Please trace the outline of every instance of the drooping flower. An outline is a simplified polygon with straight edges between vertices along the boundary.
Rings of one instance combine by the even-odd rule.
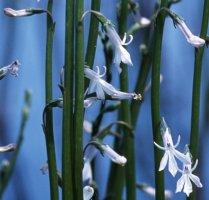
[[[14,143],[10,144],[9,144],[5,146],[1,146],[0,148],[0,152],[7,152],[14,151],[16,148],[16,144],[12,144]]]
[[[191,155],[189,151],[186,153],[186,157],[190,160],[190,164],[183,164],[183,170],[178,169],[178,171],[182,173],[182,175],[177,182],[176,189],[176,193],[179,192],[181,192],[183,189],[184,194],[185,192],[188,197],[192,191],[193,191],[192,186],[191,180],[197,187],[201,188],[203,187],[202,183],[200,181],[199,177],[191,173],[193,173],[193,172],[196,168],[198,164],[198,160],[197,159],[193,167],[191,167],[192,165],[191,159]]]
[[[126,164],[127,160],[125,157],[120,155],[111,148],[110,147],[110,146],[106,144],[102,144],[101,147],[101,148],[112,161],[116,163],[122,165],[120,166],[124,166]]]
[[[141,99],[141,95],[139,94],[122,92],[118,90],[117,90],[110,84],[101,78],[104,77],[106,74],[106,68],[107,67],[103,66],[104,70],[104,72],[102,75],[98,66],[97,67],[97,72],[94,71],[89,68],[84,68],[84,72],[85,76],[86,77],[91,80],[90,85],[88,89],[88,93],[91,93],[96,92],[97,96],[98,99],[103,100],[105,99],[105,93],[112,97],[112,98],[121,100],[124,99]],[[90,101],[90,105],[92,102],[93,101]],[[95,101],[95,99],[92,100]],[[89,103],[88,101],[87,103]]]
[[[187,26],[185,22],[181,19],[178,17],[175,18],[175,23],[184,35],[188,43],[189,43],[196,48],[202,47],[205,43],[205,40],[201,38],[200,37],[193,34]]]
[[[91,162],[87,160],[87,161],[84,162],[84,166],[82,172],[83,185],[84,184],[89,184],[91,185],[93,181],[92,170],[91,166]]]
[[[29,16],[33,15],[32,9],[27,9],[15,10],[11,8],[4,8],[4,14],[11,17],[18,17]]]
[[[89,200],[93,197],[94,191],[94,189],[93,188],[89,186],[85,186],[83,189],[83,200]]]
[[[132,42],[133,38],[133,36],[131,35],[129,35],[130,39],[127,43],[126,41],[127,39],[127,35],[125,32],[124,37],[122,41],[112,24],[107,24],[105,27],[106,32],[108,37],[112,43],[114,47],[115,50],[114,55],[114,62],[116,65],[120,74],[121,70],[121,68],[119,66],[121,62],[128,65],[133,65],[129,52],[122,46],[126,46],[128,45]]]
[[[18,76],[18,72],[20,63],[18,60],[15,60],[15,61],[8,65],[1,68],[0,69],[0,80],[6,76],[8,72],[9,73],[12,75],[17,76]]]
[[[159,171],[160,171],[164,170],[168,162],[168,168],[170,173],[174,176],[175,176],[178,170],[178,166],[175,158],[179,159],[182,163],[189,164],[190,164],[190,160],[183,154],[177,150],[176,149],[180,142],[180,136],[178,136],[178,139],[176,144],[174,145],[170,131],[164,119],[165,118],[162,118],[161,123],[161,133],[163,141],[164,147],[161,146],[154,142],[155,146],[156,146],[160,149],[165,151],[164,155],[160,163]]]

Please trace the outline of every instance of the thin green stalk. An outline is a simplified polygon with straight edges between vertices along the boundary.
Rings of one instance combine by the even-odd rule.
[[[200,101],[200,94],[201,80],[202,64],[204,49],[204,47],[196,49],[195,50],[195,58],[194,69],[193,86],[192,105],[191,127],[190,144],[190,150],[193,157],[194,162],[195,161],[197,157],[199,128],[199,121]],[[209,0],[205,0],[204,4],[204,8],[202,22],[201,32],[200,36],[201,38],[205,38],[207,34],[209,15]],[[188,198],[188,200],[195,200],[196,198],[196,192],[194,191]]]
[[[59,198],[58,195],[58,182],[56,174],[57,174],[56,162],[55,147],[54,141],[53,122],[53,114],[52,109],[48,109],[46,112],[46,118],[45,135],[47,152],[49,171],[50,191],[51,195],[51,199],[56,200]],[[48,104],[52,99],[52,55],[53,45],[54,25],[48,14],[47,16],[47,32],[46,53],[46,59],[45,80],[45,99],[46,97],[45,103]],[[53,0],[49,0],[48,3],[48,8],[47,8],[50,13],[52,12],[53,2]]]
[[[144,90],[146,82],[150,69],[151,60],[150,58],[150,54],[151,53],[147,52],[143,54],[142,60],[140,66],[140,70],[137,81],[135,88],[135,90],[134,90],[137,94],[140,93],[144,96]],[[144,101],[140,101],[132,100],[131,105],[131,109],[132,123],[133,127],[135,127],[137,122],[138,117],[141,104]]]
[[[83,96],[84,92],[84,41],[83,22],[80,22],[80,19],[83,13],[83,8],[84,4],[83,0],[77,0],[76,3],[76,31],[75,62],[75,106],[74,127],[74,163],[74,181],[75,199],[80,200],[84,199],[83,198],[82,187],[82,179],[83,159],[82,140],[83,122],[83,113],[84,105],[83,107],[84,100]]]
[[[127,162],[125,166],[125,173],[126,193],[126,199],[128,200],[132,200],[136,199],[135,172],[134,151],[134,138],[130,136],[130,132],[126,129],[124,129],[124,143],[123,141],[124,147],[124,153],[127,159]],[[127,20],[128,12],[128,0],[122,0],[121,3],[121,7],[119,19],[119,33],[121,37],[126,31]],[[123,100],[121,106],[121,120],[128,123],[129,124],[131,124],[131,119],[129,101],[127,100]],[[127,66],[123,64],[121,64],[122,72],[120,76],[120,86],[122,91],[128,91],[128,75]]]
[[[155,142],[159,144],[161,143],[160,124],[160,117],[161,119],[160,112],[160,74],[161,56],[162,42],[164,26],[165,19],[165,15],[161,12],[158,16],[156,20],[156,23],[154,33],[154,45],[153,49],[152,70],[152,75],[151,96],[151,102],[152,118],[153,134],[153,138]],[[158,171],[160,163],[160,161],[162,157],[162,152],[160,152],[155,146],[154,148],[155,170],[155,176],[156,200],[164,200],[164,173]],[[161,7],[167,7],[168,0],[162,0],[161,3]]]
[[[73,125],[73,91],[74,89],[73,84],[74,78],[73,73],[74,75],[74,30],[74,0],[66,0],[66,13],[65,48],[65,55],[64,78],[63,101],[63,126],[62,149],[62,196],[63,200],[72,200],[76,198],[74,198],[73,181],[73,162],[72,157],[73,153],[73,130],[74,132]]]
[[[2,199],[3,194],[8,184],[14,170],[15,165],[20,151],[23,140],[24,132],[26,123],[28,119],[30,105],[31,99],[31,95],[29,91],[26,91],[25,94],[25,105],[22,112],[22,116],[20,128],[19,132],[18,137],[16,148],[13,155],[12,154],[12,159],[11,159],[9,167],[6,169],[6,173],[4,176],[0,185],[0,199]]]
[[[96,49],[98,34],[98,27],[99,23],[95,16],[93,15],[91,15],[90,22],[90,26],[88,40],[87,49],[85,59],[85,64],[91,67],[93,66],[94,62],[95,53]],[[92,0],[91,9],[91,10],[100,11],[100,8],[101,0]]]

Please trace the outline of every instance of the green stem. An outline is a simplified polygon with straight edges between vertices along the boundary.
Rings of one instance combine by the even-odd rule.
[[[95,53],[96,49],[98,34],[98,27],[99,23],[95,16],[93,15],[91,15],[90,22],[90,26],[88,40],[86,55],[85,60],[85,64],[91,67],[93,66],[94,62]],[[92,10],[96,11],[100,11],[100,8],[101,0],[92,0],[91,9]]]
[[[75,63],[75,96],[75,106],[74,127],[74,173],[74,180],[75,199],[81,200],[83,199],[82,186],[82,178],[83,158],[82,142],[83,120],[83,104],[84,100],[83,96],[84,92],[84,40],[83,23],[79,21],[83,13],[83,8],[84,4],[83,0],[77,0],[76,3],[76,32]]]
[[[45,134],[47,153],[49,170],[50,190],[51,195],[51,199],[56,200],[58,199],[58,187],[57,172],[56,163],[55,146],[54,142],[53,123],[53,114],[52,109],[48,109],[46,112],[46,119]],[[53,43],[54,25],[49,15],[47,15],[47,32],[46,53],[46,59],[45,80],[45,92],[46,98],[45,103],[48,104],[52,99],[52,55]],[[48,8],[47,8],[50,13],[52,12],[53,1],[49,0],[48,3]]]
[[[144,90],[146,82],[150,69],[150,61],[151,61],[150,57],[151,57],[149,52],[145,53],[144,53],[142,58],[140,70],[137,81],[134,92],[138,94],[139,93],[141,93],[143,97],[144,95]],[[136,125],[139,113],[141,104],[143,101],[144,100],[140,101],[132,100],[131,104],[131,108],[132,124],[134,128]]]
[[[160,74],[161,56],[162,42],[164,25],[165,19],[165,15],[161,12],[158,16],[156,20],[155,30],[154,35],[154,46],[153,50],[152,71],[152,75],[151,96],[151,102],[152,118],[153,134],[153,138],[156,143],[160,144],[162,140],[161,141],[160,126],[160,117],[161,119],[160,112]],[[164,200],[164,173],[158,171],[160,163],[160,161],[162,157],[162,152],[160,152],[155,146],[154,148],[155,170],[155,180],[156,196],[156,200]],[[166,7],[168,2],[166,1],[168,0],[162,0],[161,3],[161,7]]]
[[[28,119],[29,109],[30,107],[31,95],[29,91],[26,91],[25,96],[25,105],[22,113],[22,117],[21,124],[18,137],[16,148],[13,155],[11,160],[10,163],[9,167],[6,169],[6,173],[4,177],[1,182],[0,187],[0,199],[2,199],[3,194],[8,184],[14,170],[14,169],[20,150],[23,140],[24,132],[26,123]]]
[[[123,141],[124,147],[124,153],[127,159],[127,162],[125,166],[125,173],[126,193],[126,199],[128,200],[132,200],[136,199],[135,172],[134,151],[134,140],[130,133],[127,129],[124,129],[124,139],[123,137],[124,143]],[[121,7],[119,19],[119,33],[121,37],[126,31],[127,20],[128,12],[128,0],[122,0],[121,3]],[[131,119],[129,101],[127,100],[123,100],[121,106],[121,120],[129,124],[131,124]],[[120,81],[121,91],[128,91],[128,75],[127,66],[123,64],[121,64],[122,72],[120,76]]]
[[[62,196],[63,200],[72,200],[76,198],[74,198],[73,181],[73,162],[72,158],[73,152],[73,130],[74,132],[73,125],[73,92],[74,88],[73,84],[74,78],[73,73],[74,75],[74,17],[74,0],[66,0],[66,13],[65,48],[65,55],[64,78],[63,101],[63,126],[62,149]]]
[[[194,69],[193,86],[192,105],[191,127],[190,144],[190,151],[193,157],[194,162],[195,161],[197,157],[198,142],[199,122],[200,101],[200,96],[201,78],[202,64],[204,49],[204,47],[200,47],[202,48],[195,49],[195,58]],[[201,38],[205,38],[207,34],[209,15],[209,0],[205,0],[204,4],[204,8],[202,22],[201,32],[200,36]],[[196,199],[196,194],[197,193],[193,192],[188,199],[192,200]]]

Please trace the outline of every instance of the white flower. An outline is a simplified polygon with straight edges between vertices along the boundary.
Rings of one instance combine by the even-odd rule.
[[[87,160],[84,164],[83,170],[82,171],[82,175],[83,183],[86,184],[86,183],[88,184],[92,184],[93,178],[92,174],[92,170],[90,161]]]
[[[162,147],[156,143],[154,142],[155,145],[160,149],[165,151],[164,155],[160,163],[159,171],[160,171],[164,170],[168,162],[168,168],[170,173],[174,176],[175,176],[178,170],[178,167],[175,157],[185,164],[189,164],[190,162],[186,156],[178,151],[176,148],[179,144],[180,142],[180,136],[178,136],[178,139],[176,145],[173,144],[173,141],[170,132],[169,127],[168,129],[166,122],[165,124],[164,118],[162,118],[161,123],[161,131],[164,147]]]
[[[15,60],[15,61],[8,65],[1,68],[0,69],[0,80],[5,77],[7,73],[10,73],[11,75],[18,76],[18,72],[20,63],[18,60]]]
[[[16,148],[16,144],[9,144],[5,146],[1,146],[0,148],[0,152],[7,152],[14,151]]]
[[[94,193],[94,189],[93,188],[89,186],[85,186],[83,189],[83,200],[90,200],[92,197]]]
[[[193,34],[187,26],[184,21],[177,17],[176,20],[177,21],[176,24],[181,31],[184,35],[188,43],[189,43],[196,48],[202,47],[205,43],[205,42],[206,41],[201,38]]]
[[[18,17],[29,16],[33,14],[32,10],[30,9],[15,10],[11,8],[4,8],[4,14],[11,17]]]
[[[104,70],[104,74],[100,74],[100,70],[98,66],[97,67],[97,72],[94,71],[89,68],[84,68],[84,72],[85,76],[86,77],[91,80],[90,85],[88,89],[88,93],[92,93],[95,91],[98,99],[103,100],[105,99],[105,93],[115,99],[121,99],[119,100],[126,99],[141,99],[141,95],[139,94],[122,92],[118,90],[117,90],[110,84],[101,78],[105,76],[106,72],[106,68],[107,67],[103,66]],[[90,102],[85,102],[87,107],[93,103],[91,102],[96,100],[95,99],[91,99]]]
[[[123,47],[129,45],[132,41],[134,36],[130,35],[129,34],[130,40],[127,42],[126,43],[127,35],[125,32],[123,40],[121,40],[118,34],[114,28],[113,25],[108,24],[105,28],[108,38],[109,38],[113,45],[115,50],[114,61],[114,62],[117,66],[120,74],[121,70],[119,66],[121,62],[128,65],[133,65],[131,59],[129,52]]]
[[[145,17],[140,17],[139,22],[142,28],[144,28],[150,25],[151,24],[151,20]]]
[[[192,191],[192,185],[191,180],[197,187],[202,188],[203,186],[198,176],[192,174],[192,173],[196,168],[198,164],[198,160],[196,160],[195,164],[192,169],[191,166],[191,164],[183,164],[183,170],[178,170],[183,174],[177,182],[176,189],[176,193],[179,192],[181,192],[183,189],[184,194],[185,192],[188,197]],[[188,153],[187,151],[186,155],[189,160],[190,158],[190,163],[191,161],[191,159],[189,151]]]
[[[102,143],[101,148],[112,161],[123,166],[126,164],[127,160],[124,156],[121,156],[117,153],[111,148],[110,147],[109,145],[103,144]]]

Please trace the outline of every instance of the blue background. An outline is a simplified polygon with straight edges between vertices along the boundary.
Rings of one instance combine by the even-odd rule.
[[[18,79],[9,75],[1,81],[0,88],[1,97],[0,102],[0,145],[5,145],[16,141],[20,124],[21,116],[21,112],[24,102],[24,92],[27,87],[32,91],[32,102],[29,120],[26,127],[24,140],[11,181],[5,192],[3,199],[8,200],[14,199],[25,200],[49,199],[49,189],[48,174],[42,175],[39,169],[47,161],[44,135],[41,127],[42,119],[42,112],[44,107],[45,97],[44,78],[45,74],[46,18],[45,14],[22,18],[14,18],[6,17],[3,13],[3,8],[8,7],[19,9],[34,7],[35,8],[47,8],[46,1],[42,0],[39,4],[34,0],[3,0],[0,4],[0,23],[1,29],[0,38],[0,66],[7,65],[17,58],[21,63]],[[192,89],[194,62],[194,48],[186,42],[185,38],[179,30],[174,28],[172,20],[167,17],[164,31],[161,72],[164,78],[161,87],[161,115],[165,117],[168,124],[172,131],[175,144],[179,133],[182,139],[179,147],[180,151],[184,149],[184,145],[188,143],[190,130]],[[154,174],[153,147],[151,117],[150,100],[150,91],[148,91],[142,105],[137,127],[135,131],[136,155],[136,167],[137,173],[136,178],[137,182],[146,182],[154,187]],[[200,127],[199,163],[198,168],[195,173],[199,175],[204,187],[198,191],[199,199],[204,200],[209,196],[209,184],[208,161],[207,152],[209,147],[208,142],[208,99],[207,94],[209,87],[208,77],[209,71],[208,66],[209,64],[208,49],[205,49],[202,73]],[[53,86],[54,98],[60,97],[61,94],[58,88],[60,70],[64,63],[64,39],[65,1],[58,0],[54,0],[53,16],[56,23],[56,29],[54,37],[53,66],[54,81]],[[184,18],[188,26],[194,34],[198,35],[200,31],[203,6],[203,0],[185,0],[180,3],[173,5],[171,9]],[[127,47],[131,54],[134,66],[128,68],[130,78],[129,81],[130,86],[129,91],[133,92],[135,85],[136,73],[139,69],[140,59],[139,46],[143,41],[145,30],[141,30],[134,34],[134,41]],[[109,160],[105,157],[98,155],[96,179],[97,179],[101,196],[103,199],[105,192],[105,185],[108,174],[108,168],[103,168],[109,166]],[[56,151],[58,159],[58,168],[61,169],[61,109],[54,109],[54,116]],[[117,24],[116,17],[116,6],[118,1],[114,0],[108,1],[103,0],[101,3],[101,10],[103,14]],[[139,0],[142,16],[150,17],[153,13],[155,1]],[[178,174],[174,180],[166,169],[165,178],[165,187],[175,193],[176,182],[180,176]],[[103,48],[99,39],[98,42],[95,65],[104,66]],[[98,104],[87,110],[85,118],[90,121],[93,121],[96,115],[91,113],[97,112]],[[118,75],[115,68],[113,68],[113,84],[118,88]],[[148,200],[153,199],[138,190],[137,193],[137,199],[144,199]],[[115,114],[112,115],[108,114],[105,118],[103,125],[107,124],[116,118]],[[89,17],[85,18],[85,38],[87,40],[89,24]],[[173,199],[180,200],[186,198],[183,193],[174,194]],[[11,153],[0,154],[0,160],[11,157]],[[85,1],[85,10],[90,9],[90,1]],[[104,142],[111,144],[113,138],[107,137]],[[130,16],[129,22],[129,26],[134,22]],[[88,141],[88,136],[85,135],[84,144]]]

